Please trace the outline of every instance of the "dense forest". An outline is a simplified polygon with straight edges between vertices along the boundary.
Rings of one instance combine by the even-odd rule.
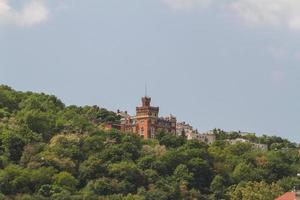
[[[157,133],[155,139],[145,140],[131,133],[122,133],[115,130],[106,131],[102,125],[108,122],[118,123],[120,119],[115,113],[96,106],[67,106],[55,96],[30,92],[18,92],[7,86],[1,85],[0,90],[0,199],[35,200],[74,200],[78,199],[95,200],[190,200],[194,199],[207,200],[229,199],[236,200],[271,200],[283,193],[291,190],[300,184],[297,174],[300,168],[299,150],[297,145],[279,137],[265,135],[257,138],[254,134],[242,135],[238,132],[228,133],[218,129],[214,130],[218,140],[214,144],[210,145],[194,140],[187,140],[182,136],[177,136],[161,131]],[[268,152],[256,149],[249,143],[228,144],[225,140],[244,137],[253,142],[268,144]]]

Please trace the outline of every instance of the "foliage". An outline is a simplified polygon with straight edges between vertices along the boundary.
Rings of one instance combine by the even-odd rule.
[[[277,197],[282,193],[282,188],[276,184],[274,184],[274,183],[270,185],[262,181],[263,182],[243,182],[230,188],[228,194],[230,199],[233,200],[261,200],[273,200]]]
[[[102,128],[105,123],[120,123],[120,118],[115,113],[96,106],[65,106],[56,96],[29,92],[18,92],[7,86],[0,86],[0,199],[28,199],[47,200],[58,199],[67,200],[71,199],[112,200],[158,200],[231,199],[246,200],[250,199],[263,200],[273,199],[284,192],[300,186],[300,182],[296,175],[299,171],[300,165],[300,159],[297,145],[279,137],[265,135],[258,137],[253,134],[243,134],[239,132],[232,132],[228,133],[219,129],[213,130],[218,139],[214,144],[210,145],[194,140],[187,141],[185,137],[172,135],[161,130],[157,132],[155,139],[145,140],[131,133],[122,133],[116,130],[107,131]],[[249,144],[238,143],[231,145],[225,140],[243,138],[253,142],[267,144],[270,151],[262,151],[255,149]]]

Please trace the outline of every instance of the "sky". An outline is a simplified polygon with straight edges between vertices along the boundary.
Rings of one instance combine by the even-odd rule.
[[[68,105],[98,105],[114,111],[118,109],[127,110],[134,115],[136,106],[140,104],[140,99],[145,93],[145,84],[147,84],[148,95],[152,97],[152,104],[160,107],[160,116],[174,114],[179,121],[186,121],[202,132],[215,128],[227,130],[254,132],[258,134],[277,135],[300,143],[300,125],[299,121],[300,107],[300,0],[294,0],[125,0],[4,0],[0,0],[0,84],[6,84],[17,90],[42,92],[56,95]]]

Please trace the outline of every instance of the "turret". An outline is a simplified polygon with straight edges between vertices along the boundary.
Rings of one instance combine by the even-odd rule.
[[[143,97],[142,98],[142,106],[145,107],[150,107],[151,99],[150,97],[145,96]]]

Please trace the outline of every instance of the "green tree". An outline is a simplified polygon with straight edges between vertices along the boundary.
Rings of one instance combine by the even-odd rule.
[[[23,123],[28,126],[28,128],[34,132],[41,134],[42,138],[46,141],[48,141],[56,130],[56,126],[55,121],[56,123],[55,115],[51,113],[47,112],[42,112],[38,110],[30,110],[28,111],[26,110],[22,111],[18,114],[18,118],[20,119],[20,123]]]
[[[64,189],[72,192],[76,190],[76,186],[78,185],[78,180],[72,176],[72,175],[67,172],[62,172],[58,174],[54,177],[54,185],[58,187],[60,187]]]
[[[237,185],[230,187],[228,194],[231,200],[273,200],[281,194],[283,193],[283,192],[282,188],[278,185],[273,183],[274,184],[268,185],[267,183],[263,182],[247,182],[245,183],[241,183]]]
[[[176,181],[181,182],[189,183],[193,181],[193,173],[190,173],[188,167],[185,165],[181,164],[177,166],[174,172],[174,175],[173,175],[176,179]]]
[[[300,188],[300,181],[298,177],[285,177],[281,179],[276,183],[286,192],[291,191],[295,188],[298,189]]]
[[[9,165],[9,166],[2,170],[0,170],[0,192],[6,195],[11,195],[16,194],[22,192],[30,192],[29,185],[30,187],[30,174],[27,170],[23,170],[23,169],[15,165]]]
[[[195,188],[202,188],[209,187],[212,179],[212,171],[207,161],[204,160],[199,158],[193,158],[195,159],[191,159],[187,164],[189,171],[194,174],[194,180],[192,184]]]
[[[19,95],[20,94],[16,92],[11,88],[7,86],[1,85],[0,86],[0,108],[7,108],[7,111],[10,112],[11,112],[18,109],[18,105],[20,100]]]
[[[0,140],[2,141],[2,146],[7,154],[9,159],[12,161],[17,163],[20,159],[22,155],[23,149],[25,145],[25,142],[21,136],[17,134],[13,133],[9,131],[5,131],[7,132],[2,133]]]
[[[215,176],[211,183],[210,188],[213,194],[214,199],[218,200],[223,198],[226,190],[226,182],[222,176],[220,175],[216,175],[218,176]]]
[[[100,159],[96,156],[90,156],[88,159],[81,163],[80,167],[79,168],[79,179],[83,182],[81,183],[85,183],[90,180],[97,178],[99,178],[108,174],[108,171],[105,163]]]
[[[125,181],[123,184],[126,184],[126,181],[135,186],[134,190],[136,190],[138,186],[140,186],[144,185],[145,182],[143,173],[134,163],[130,162],[119,162],[121,163],[112,164],[108,166],[109,174],[113,177],[121,181]],[[130,192],[136,192],[134,191],[127,191]]]
[[[236,166],[234,170],[232,175],[233,175],[234,180],[238,183],[242,181],[257,181],[257,179],[261,179],[263,177],[256,177],[260,175],[257,172],[257,171],[254,166],[250,163],[241,162],[241,163]]]
[[[169,148],[175,148],[179,147],[185,143],[186,141],[186,139],[185,138],[181,136],[179,137],[174,135],[170,133],[168,134],[166,134],[159,139],[160,144],[163,145],[164,145]]]
[[[90,196],[95,195],[99,196],[100,195],[111,195],[120,191],[120,185],[118,181],[114,179],[105,178],[101,178],[89,182],[85,188],[84,190],[85,196]]]

